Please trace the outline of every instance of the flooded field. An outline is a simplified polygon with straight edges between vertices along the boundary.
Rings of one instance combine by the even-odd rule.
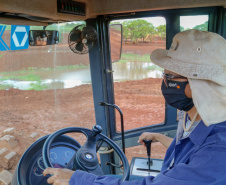
[[[34,81],[22,80],[23,79],[18,80],[8,79],[4,80],[6,77],[14,75],[14,78],[20,77],[21,75],[26,76],[30,74],[32,73],[28,70],[28,72],[24,71],[23,73],[19,72],[7,73],[0,75],[0,85],[2,86],[2,90],[6,90],[12,88],[23,90],[31,90],[34,84],[38,84],[43,87],[43,90],[52,89],[59,89],[72,88],[84,84],[91,84],[91,80],[90,69],[89,67],[83,67],[82,69],[78,68],[79,69],[69,69],[53,70],[55,69],[49,70],[33,70],[32,75],[34,76],[41,77],[37,81],[33,80]],[[119,82],[131,80],[140,80],[148,78],[161,78],[162,70],[150,69],[148,68],[154,66],[151,62],[127,62],[125,63],[117,62],[113,64],[114,73],[113,77],[115,82]]]

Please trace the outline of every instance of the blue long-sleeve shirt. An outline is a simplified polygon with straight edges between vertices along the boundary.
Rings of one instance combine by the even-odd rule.
[[[77,170],[73,175],[70,180],[69,184],[72,185],[141,185],[211,185],[226,185],[226,121],[218,124],[207,127],[204,124],[202,120],[187,138],[182,139],[176,143],[176,139],[174,139],[167,151],[165,157],[163,165],[160,174],[155,177],[150,176],[146,177],[141,180],[127,181],[121,181],[117,178],[106,176],[97,176],[83,171]],[[174,164],[169,165],[172,161],[174,158]]]

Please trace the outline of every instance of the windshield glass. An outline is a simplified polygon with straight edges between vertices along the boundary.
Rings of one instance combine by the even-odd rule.
[[[72,22],[70,23],[57,24],[48,26],[45,30],[58,30],[59,34],[59,44],[43,46],[28,46],[28,49],[22,49],[12,50],[12,36],[15,32],[19,45],[21,45],[26,34],[21,27],[11,32],[14,26],[5,25],[1,25],[1,34],[2,34],[0,46],[0,104],[0,128],[3,132],[1,137],[7,135],[13,136],[17,143],[12,150],[17,151],[21,156],[26,149],[36,140],[40,137],[45,135],[50,134],[59,129],[73,126],[91,128],[95,124],[95,120],[90,73],[89,58],[89,54],[80,55],[73,52],[68,45],[68,35],[73,28],[82,22]],[[29,30],[43,30],[42,26],[30,26]],[[75,139],[81,141],[79,137]],[[8,45],[8,49],[4,46]]]

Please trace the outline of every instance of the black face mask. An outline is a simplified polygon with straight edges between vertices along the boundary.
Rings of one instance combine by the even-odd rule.
[[[185,111],[189,111],[194,105],[192,99],[187,97],[184,92],[185,90],[185,88],[188,83],[188,81],[186,82],[180,82],[168,80],[168,89],[166,86],[163,80],[161,88],[162,92],[162,93],[167,103],[173,107],[177,108],[177,109]]]

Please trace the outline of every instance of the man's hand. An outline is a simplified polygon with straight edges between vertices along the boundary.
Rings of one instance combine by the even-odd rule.
[[[144,141],[143,143],[144,138],[146,140],[152,140],[154,142],[158,141],[158,135],[160,134],[156,133],[144,132],[144,134],[143,132],[139,138],[138,143],[140,143],[144,145],[145,147]]]
[[[173,140],[173,139],[164,135],[158,133],[144,132],[144,134],[143,132],[139,138],[138,143],[140,143],[144,145],[145,147],[144,141],[143,143],[144,138],[146,140],[152,140],[153,142],[157,142],[155,141],[159,142],[167,148],[169,147]]]
[[[52,168],[48,168],[44,170],[43,175],[46,176],[47,174],[51,174],[52,176],[47,179],[47,181],[49,184],[58,185],[69,185],[69,181],[74,172],[75,171],[72,171],[68,169]]]

